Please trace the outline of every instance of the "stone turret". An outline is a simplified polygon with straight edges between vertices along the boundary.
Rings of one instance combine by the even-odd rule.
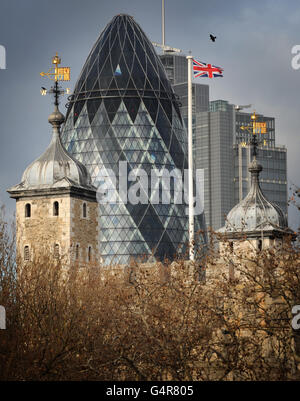
[[[69,264],[75,260],[81,265],[98,261],[98,209],[96,199],[96,188],[92,185],[90,176],[84,165],[71,156],[61,143],[60,130],[65,118],[58,108],[58,104],[56,100],[54,112],[50,115],[48,120],[52,127],[52,139],[45,152],[25,169],[20,183],[8,189],[10,196],[16,200],[17,251],[19,258],[25,262],[31,261],[40,254],[45,253],[52,255],[56,258],[62,258],[65,264]],[[57,101],[58,86],[56,81],[56,85],[52,90],[56,95]]]
[[[262,248],[275,245],[282,242],[283,237],[289,235],[293,237],[293,233],[288,227],[287,219],[279,206],[269,201],[262,192],[259,181],[259,175],[263,168],[258,162],[255,156],[249,167],[249,171],[251,174],[251,187],[249,192],[246,197],[231,210],[228,214],[224,226],[218,232],[224,234],[224,239],[229,240],[232,246],[237,242],[242,246],[243,239],[248,240],[244,243],[251,244],[252,248],[262,249]]]

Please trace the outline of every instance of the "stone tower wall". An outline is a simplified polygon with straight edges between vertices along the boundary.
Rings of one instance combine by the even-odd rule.
[[[22,261],[24,257],[24,248],[27,244],[30,249],[30,260],[42,253],[46,252],[50,254],[54,252],[54,245],[59,243],[60,255],[68,255],[68,251],[70,247],[70,198],[66,196],[62,196],[46,197],[26,198],[17,199],[16,208],[17,245],[17,252]],[[53,216],[53,204],[56,200],[59,204],[59,216]],[[28,202],[31,206],[31,217],[25,217],[25,206]]]
[[[16,202],[17,251],[18,256],[24,261],[24,250],[25,246],[29,246],[30,252],[30,261],[42,254],[46,254],[55,256],[54,250],[55,244],[59,244],[59,254],[64,263],[68,264],[75,260],[75,248],[78,243],[79,247],[79,257],[78,261],[81,265],[88,262],[88,247],[90,246],[92,250],[91,254],[92,256],[91,260],[95,261],[99,259],[97,241],[98,237],[97,208],[98,204],[95,202],[65,195],[57,196],[48,196],[50,195],[28,198],[21,198]],[[59,216],[53,216],[53,204],[56,200],[59,205]],[[31,217],[25,217],[25,207],[28,202],[31,206]],[[83,218],[82,206],[85,201],[87,208],[87,217]]]
[[[100,262],[100,257],[98,249],[98,203],[76,198],[72,198],[71,201],[70,240],[71,257],[73,261],[76,260],[76,245],[79,244],[79,260],[81,265],[89,263],[88,256],[88,248],[91,247],[91,263],[95,264]],[[87,217],[83,218],[83,204],[86,203]]]

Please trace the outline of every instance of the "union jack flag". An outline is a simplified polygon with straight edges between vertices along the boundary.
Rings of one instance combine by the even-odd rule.
[[[223,77],[222,73],[223,69],[220,67],[209,64],[199,62],[195,60],[193,60],[193,65],[194,77],[207,77],[211,78],[216,77]]]

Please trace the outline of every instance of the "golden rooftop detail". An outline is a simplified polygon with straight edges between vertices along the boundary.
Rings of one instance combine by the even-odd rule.
[[[56,67],[52,67],[47,71],[49,72],[42,72],[39,74],[43,77],[46,76],[50,79],[56,81],[70,81],[70,67],[59,67],[59,64],[61,64],[61,59],[58,55],[57,52],[56,54],[52,59],[52,64]]]

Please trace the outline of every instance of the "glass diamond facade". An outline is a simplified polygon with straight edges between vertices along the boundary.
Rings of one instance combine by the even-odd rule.
[[[164,69],[151,43],[132,17],[125,15],[117,15],[104,29],[91,51],[83,68],[69,101],[66,121],[62,135],[62,141],[68,151],[88,168],[95,185],[99,184],[99,171],[104,168],[113,170],[117,178],[116,188],[118,189],[119,161],[127,162],[128,173],[134,169],[141,168],[146,171],[150,178],[152,168],[172,170],[177,167],[182,173],[187,167],[187,136],[181,117],[177,99],[166,76]],[[150,198],[147,204],[124,202],[99,204],[99,248],[104,264],[127,263],[131,257],[154,254],[157,259],[174,256],[188,240],[188,217],[186,213],[186,204],[175,204],[171,197],[171,204],[153,203]],[[204,214],[195,217],[195,231],[205,229]],[[205,234],[199,237],[201,242],[205,242]],[[133,182],[128,182],[129,188]]]

